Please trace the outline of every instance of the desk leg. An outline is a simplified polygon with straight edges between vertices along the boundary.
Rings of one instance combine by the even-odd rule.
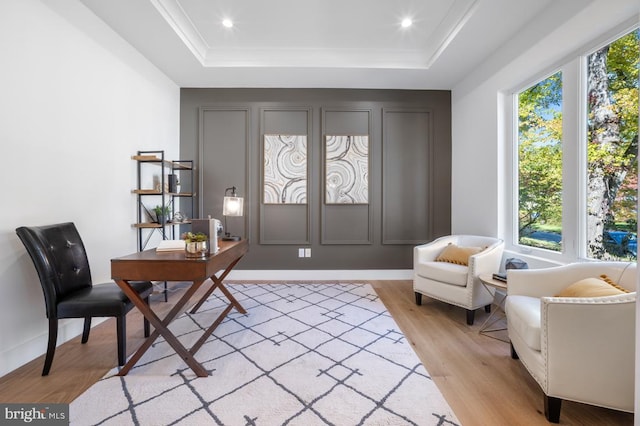
[[[246,311],[240,304],[237,300],[229,291],[223,284],[222,281],[218,281],[218,286],[223,293],[231,303],[230,307],[231,306],[235,307],[240,313],[244,314],[248,313]]]
[[[216,288],[220,288],[220,289],[230,302],[213,323],[204,333],[196,343],[192,347],[190,350],[190,354],[195,354],[222,321],[234,307],[242,314],[246,314],[246,311],[223,284],[221,279],[214,276],[210,278],[215,282],[207,292],[207,294],[211,294]],[[204,298],[194,307],[190,313],[194,314],[206,299]]]
[[[229,265],[223,272],[218,279],[215,275],[211,277],[214,284],[210,288],[195,305],[190,312],[192,314],[196,313],[202,305],[210,296],[217,287],[220,287],[225,295],[232,303],[240,313],[246,313],[246,311],[237,301],[224,286],[222,282],[240,260],[243,257],[241,256]]]
[[[216,288],[220,288],[223,293],[230,303],[217,318],[213,323],[203,334],[197,342],[192,347],[189,351],[191,354],[195,354],[233,308],[245,315],[247,312],[237,300],[223,284],[223,280],[233,268],[240,259],[239,257],[238,259],[228,266],[218,279],[215,275],[210,278],[214,283],[189,313],[195,314],[202,305],[210,296]]]
[[[167,327],[176,315],[181,312],[183,307],[204,282],[194,282],[163,320],[161,320],[153,311],[150,306],[146,304],[126,281],[116,280],[116,282],[123,291],[155,328],[153,332],[145,341],[129,360],[121,369],[118,375],[125,376],[161,334],[167,342],[195,373],[198,377],[205,377],[209,374],[204,368],[180,342],[177,338]]]
[[[206,341],[209,337],[222,321],[226,317],[233,307],[233,305],[229,304],[212,324],[203,334],[199,339],[189,350],[189,351],[193,356]]]

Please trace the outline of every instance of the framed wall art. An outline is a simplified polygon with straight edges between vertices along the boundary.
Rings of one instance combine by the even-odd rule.
[[[325,141],[325,204],[369,204],[369,137],[365,135],[349,135],[343,136],[327,135]]]
[[[307,204],[307,135],[275,135],[264,135],[263,200],[264,204]]]

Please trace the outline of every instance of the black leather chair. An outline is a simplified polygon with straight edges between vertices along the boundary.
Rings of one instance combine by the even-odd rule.
[[[126,357],[126,314],[134,305],[114,282],[93,286],[85,247],[74,224],[70,222],[38,227],[18,227],[16,233],[26,248],[37,270],[45,298],[46,314],[49,321],[49,334],[47,351],[42,375],[47,376],[50,370],[56,347],[59,318],[85,318],[81,343],[87,343],[91,326],[91,317],[117,317],[118,364],[124,365]],[[131,282],[133,287],[147,303],[152,290],[152,285],[149,281]],[[144,325],[144,334],[149,337],[149,323],[145,318]]]

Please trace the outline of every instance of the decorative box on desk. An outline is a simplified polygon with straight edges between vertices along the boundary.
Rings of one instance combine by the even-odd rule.
[[[210,243],[210,251],[212,254],[218,252],[218,230],[220,227],[220,221],[216,219],[210,217],[206,219],[192,219],[191,224],[192,232],[196,233],[200,232],[206,234],[208,238]]]

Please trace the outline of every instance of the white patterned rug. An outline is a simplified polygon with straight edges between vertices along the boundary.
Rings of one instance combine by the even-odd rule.
[[[244,316],[233,310],[195,356],[211,374],[206,378],[198,378],[160,337],[126,377],[118,377],[116,368],[70,404],[71,425],[210,425],[358,425],[455,425],[459,422],[371,286],[367,284],[235,284],[227,286],[249,313]],[[190,347],[226,305],[226,299],[219,298],[216,291],[196,314],[184,314],[171,324],[170,328],[186,346]]]

